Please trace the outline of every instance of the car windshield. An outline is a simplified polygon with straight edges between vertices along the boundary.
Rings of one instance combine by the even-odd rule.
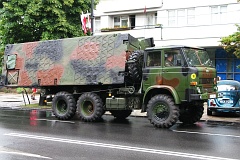
[[[234,90],[237,88],[235,86],[231,85],[218,85],[218,91],[229,91]]]
[[[183,48],[183,51],[186,57],[187,63],[188,61],[189,66],[205,66],[212,67],[212,62],[209,57],[208,53],[204,50],[192,48]]]

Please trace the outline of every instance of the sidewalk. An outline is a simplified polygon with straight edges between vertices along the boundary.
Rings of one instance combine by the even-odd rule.
[[[23,110],[27,109],[23,106],[25,105],[22,94],[3,93],[0,93],[0,109],[20,109],[18,110],[25,109]],[[201,119],[201,121],[207,121],[211,122],[215,121],[217,122],[240,123],[240,117],[239,115],[227,114],[218,114],[213,116],[209,116],[207,115],[206,104],[204,107],[204,113]],[[141,113],[141,110],[134,110],[131,115],[132,116],[136,117],[143,116],[141,117],[146,117],[146,111],[145,113]],[[32,100],[31,97],[31,95],[27,95],[29,96],[30,104],[37,104],[39,101],[39,95],[36,95],[36,100]],[[26,104],[29,104],[28,100],[26,95],[24,95]],[[33,109],[38,109],[39,108],[35,108]],[[30,108],[32,109],[34,108]],[[22,106],[24,107],[21,107]]]
[[[36,100],[32,100],[31,98],[31,94],[28,94],[28,99],[25,93],[24,95],[24,99],[23,100],[23,95],[21,94],[5,93],[0,92],[0,109],[3,108],[19,109],[23,108],[20,106],[24,106],[26,102],[28,105],[30,100],[30,104],[34,104],[38,103],[39,99],[39,95],[36,95]],[[24,101],[25,98],[25,103]]]

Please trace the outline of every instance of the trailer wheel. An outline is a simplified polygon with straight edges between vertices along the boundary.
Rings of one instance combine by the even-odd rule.
[[[128,117],[130,114],[131,116],[132,110],[113,110],[109,112],[116,118],[119,119],[124,119]]]
[[[76,103],[74,98],[73,95],[67,92],[58,92],[54,97],[52,103],[52,107],[53,113],[55,116],[57,118],[61,120],[68,120],[72,118],[75,115],[76,111]]]
[[[147,116],[150,121],[155,127],[160,128],[169,128],[175,124],[178,120],[179,114],[179,110],[178,106],[175,105],[173,99],[168,95],[164,95],[159,94],[151,98],[147,106]]]
[[[132,80],[136,83],[140,83],[142,79],[142,71],[143,61],[144,51],[140,50],[136,50],[138,51],[134,51],[129,57],[128,61],[132,61],[132,63],[129,63],[128,66],[129,75]]]
[[[201,118],[203,114],[204,109],[203,105],[205,105],[201,102],[198,102],[198,103],[186,105],[186,103],[184,108],[181,108],[180,117],[179,115],[179,120],[185,124],[193,124],[201,119]]]
[[[85,93],[81,95],[78,100],[77,103],[79,118],[84,121],[87,122],[91,122],[99,120],[102,116],[104,112],[103,108],[103,104],[102,100],[97,94],[93,93]]]

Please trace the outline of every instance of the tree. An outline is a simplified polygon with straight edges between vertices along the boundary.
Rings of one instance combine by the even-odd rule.
[[[240,58],[240,27],[239,25],[235,25],[237,26],[237,32],[233,33],[233,34],[226,37],[223,37],[220,42],[222,42],[220,43],[224,46],[223,47],[227,52],[232,53],[235,55],[236,55],[237,58]]]
[[[83,36],[83,31],[82,31],[80,15],[81,14],[91,10],[91,0],[0,0],[0,59],[1,59],[5,45],[15,43],[27,42],[52,39],[69,38],[79,36]],[[99,0],[95,0],[95,7]]]
[[[239,25],[235,25],[237,26],[237,32],[233,33],[233,34],[226,37],[223,37],[220,42],[221,42],[221,45],[222,43],[224,49],[228,52],[232,53],[238,58],[240,58],[240,27]],[[236,0],[239,2],[240,2],[240,0]]]

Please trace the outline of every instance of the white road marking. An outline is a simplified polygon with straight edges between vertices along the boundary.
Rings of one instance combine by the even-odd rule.
[[[4,154],[8,154],[19,155],[24,156],[37,158],[44,159],[51,159],[53,158],[45,157],[40,155],[27,153],[20,152],[6,151],[1,151],[0,149],[0,154],[3,153]]]
[[[205,135],[216,136],[227,137],[240,138],[240,136],[236,135],[230,135],[218,134],[208,133],[200,132],[196,132],[184,131],[172,130],[172,131],[180,133],[196,134]]]
[[[123,150],[140,152],[147,153],[159,154],[173,156],[178,157],[182,157],[195,159],[210,160],[238,160],[236,159],[227,158],[211,156],[195,154],[181,152],[177,152],[171,151],[161,150],[146,148],[134,147],[130,146],[118,145],[111,144],[101,143],[86,141],[82,141],[69,139],[65,139],[52,137],[39,136],[26,134],[12,133],[4,134],[4,135],[9,136],[25,138],[31,139],[35,139],[47,141],[59,142],[64,143],[79,144],[83,145],[99,147],[106,148],[116,149]]]

